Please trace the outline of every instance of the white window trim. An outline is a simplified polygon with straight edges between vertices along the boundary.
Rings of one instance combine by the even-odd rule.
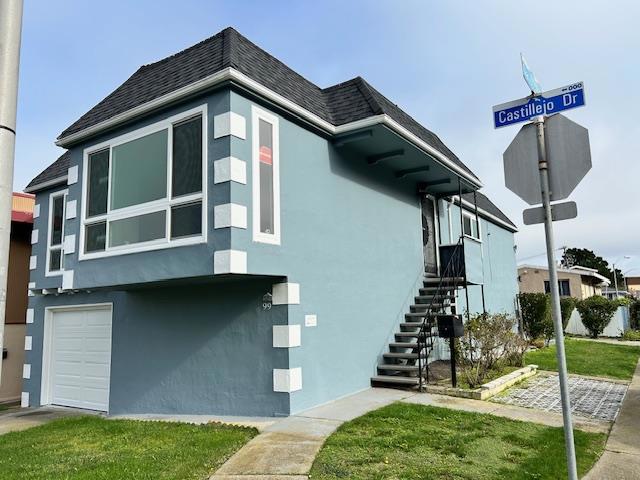
[[[206,243],[208,231],[207,224],[207,203],[208,191],[207,187],[208,153],[207,149],[208,141],[208,127],[207,104],[184,111],[158,122],[84,149],[83,156],[81,220],[78,261],[184,246]],[[162,199],[123,208],[87,219],[86,214],[88,187],[88,169],[89,155],[105,148],[111,148],[166,129],[168,130],[167,169],[167,197]],[[202,192],[171,198],[173,155],[172,147],[173,137],[172,125],[198,114],[202,114]],[[109,221],[162,211],[163,207],[167,213],[165,238],[129,245],[124,245],[116,247],[108,247],[108,237]],[[172,206],[198,201],[202,200],[202,233],[198,236],[187,237],[171,240],[170,235],[171,219],[170,212]],[[106,220],[107,226],[104,251],[85,253],[85,226]],[[111,152],[110,154],[108,179],[111,180]],[[108,190],[107,206],[110,206],[111,186]]]
[[[463,209],[462,212],[463,217],[467,217],[471,220],[472,224],[477,221],[477,231],[478,237],[473,236],[462,232],[465,238],[467,238],[477,242],[482,243],[482,238],[481,225],[480,218],[478,217],[473,213],[468,212]]]
[[[252,106],[252,194],[253,206],[252,204],[253,240],[256,242],[280,245],[281,241],[280,218],[280,180],[279,157],[279,121],[276,116],[255,106]],[[274,234],[268,234],[260,231],[260,196],[259,188],[260,184],[259,173],[259,120],[262,119],[272,125],[273,140],[272,165],[273,163],[274,217]]]
[[[49,195],[49,211],[47,223],[47,231],[45,267],[45,276],[48,277],[59,276],[63,275],[64,269],[64,243],[66,220],[66,205],[68,193],[68,189],[67,189],[54,192]],[[60,270],[52,271],[50,269],[51,240],[52,232],[53,204],[53,200],[61,195],[63,198],[62,233],[62,241],[59,248],[61,252],[61,266]],[[59,247],[55,247],[56,251]]]

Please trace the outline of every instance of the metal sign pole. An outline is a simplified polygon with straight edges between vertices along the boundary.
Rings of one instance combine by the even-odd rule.
[[[561,313],[558,280],[554,254],[555,248],[554,243],[552,211],[550,202],[549,179],[545,140],[544,116],[534,118],[536,130],[538,161],[542,199],[545,213],[545,231],[552,309],[552,313],[555,331],[556,349],[563,417],[568,476],[569,480],[578,480],[577,472],[569,393],[567,378],[566,359],[565,355],[563,329]]]

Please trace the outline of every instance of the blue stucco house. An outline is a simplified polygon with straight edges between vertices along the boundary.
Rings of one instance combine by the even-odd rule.
[[[59,135],[56,143],[67,151],[29,184],[25,191],[36,193],[22,406],[59,405],[98,410],[111,414],[166,413],[274,416],[288,415],[363,389],[373,383],[416,383],[416,361],[427,362],[447,355],[446,347],[431,334],[428,347],[416,339],[416,331],[436,333],[429,320],[433,312],[512,311],[517,288],[513,224],[488,198],[477,192],[482,182],[437,137],[359,77],[324,89],[316,86],[230,28],[175,55],[140,68],[119,87]]]

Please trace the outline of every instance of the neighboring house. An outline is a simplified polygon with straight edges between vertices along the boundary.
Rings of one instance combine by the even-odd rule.
[[[557,268],[558,275],[559,291],[561,296],[571,296],[580,299],[584,299],[602,293],[602,288],[607,286],[611,283],[607,278],[599,274],[595,269],[579,266],[575,266],[568,268]],[[518,272],[519,291],[522,293],[550,293],[548,268],[540,266],[530,265],[519,265]]]
[[[624,290],[624,287],[620,288],[617,291],[614,287],[608,286],[610,287],[602,287],[601,295],[611,300],[612,299],[630,298],[633,297],[632,293],[628,291]]]
[[[457,310],[464,311],[467,293],[472,311],[513,311],[517,289],[513,224],[485,197],[479,194],[477,211],[472,201],[481,181],[434,135],[359,77],[321,90],[231,29],[226,30],[171,57],[143,67],[62,133],[56,143],[67,151],[29,184],[27,191],[36,193],[38,242],[33,244],[26,361],[31,374],[24,380],[23,406],[55,404],[119,413],[184,413],[285,416],[368,387],[388,351],[403,356],[409,370],[417,347],[391,346],[399,328],[415,342],[415,328],[403,326],[434,281],[438,283],[445,253],[448,265],[463,263],[470,288],[451,296]],[[460,191],[465,215],[459,216]]]
[[[20,401],[22,389],[23,368],[25,349],[25,325],[28,300],[29,262],[31,247],[31,242],[35,239],[32,235],[34,196],[29,194],[13,193],[12,204],[7,293],[6,299],[2,369],[0,379],[0,403]]]
[[[626,288],[629,293],[636,298],[640,298],[640,276],[634,276],[632,277],[625,277]]]

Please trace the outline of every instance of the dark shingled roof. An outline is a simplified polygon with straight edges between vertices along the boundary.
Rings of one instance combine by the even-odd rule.
[[[54,162],[39,174],[27,185],[26,190],[33,186],[39,185],[44,183],[67,175],[70,162],[70,155],[69,151],[66,151]]]
[[[517,229],[516,225],[487,197],[483,194],[478,191],[476,192],[477,198],[477,204],[479,209],[483,210],[510,225],[515,229]],[[462,198],[466,201],[472,204],[474,203],[474,193],[465,193],[467,194],[462,194]]]
[[[203,79],[230,66],[255,81],[295,103],[335,126],[344,124],[376,115],[385,114],[448,158],[473,177],[477,178],[434,133],[423,126],[375,89],[360,77],[323,89],[315,85],[251,42],[232,28],[227,28],[217,34],[172,56],[140,68],[120,86],[60,134],[61,139],[107,120],[113,117]]]

